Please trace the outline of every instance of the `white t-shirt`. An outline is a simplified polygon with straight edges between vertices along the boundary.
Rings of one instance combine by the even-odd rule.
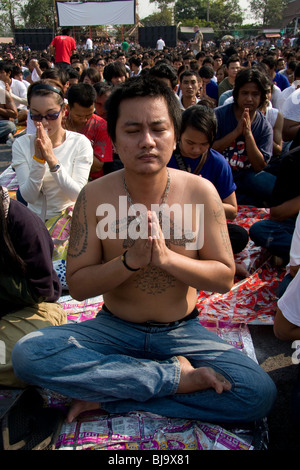
[[[291,93],[285,101],[282,107],[282,113],[285,119],[286,119],[298,122],[300,121],[300,89],[297,89]]]
[[[86,41],[86,49],[88,50],[92,50],[93,48],[93,42],[91,38],[88,38]]]
[[[22,81],[18,80],[12,78],[11,86],[10,86],[12,94],[12,98],[13,98],[17,108],[26,108],[27,106],[27,89],[25,85]]]
[[[300,265],[300,211],[299,213],[296,221],[295,228],[293,234],[291,246],[290,251],[290,260],[289,264],[293,266],[297,266]]]
[[[34,145],[35,135],[25,134],[14,141],[12,149],[12,166],[15,170],[22,197],[28,202],[28,207],[39,216],[42,218],[45,211],[45,199],[46,201],[46,213],[45,218],[48,219],[58,214],[69,206],[74,204],[78,196],[80,191],[88,181],[90,170],[93,160],[93,151],[90,140],[82,134],[66,131],[66,138],[64,142],[53,150],[54,155],[56,156],[61,166],[57,172],[50,172],[48,165],[39,162],[32,158],[34,154]]]
[[[287,288],[282,297],[279,299],[277,304],[283,315],[288,321],[297,326],[300,326],[300,271],[299,269],[294,279],[290,283]]]
[[[163,50],[165,46],[165,44],[164,40],[160,38],[159,40],[158,38],[157,45],[157,50]]]

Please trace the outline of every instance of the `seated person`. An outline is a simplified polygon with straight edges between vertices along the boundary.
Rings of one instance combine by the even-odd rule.
[[[211,148],[213,142],[216,134],[217,126],[216,118],[213,110],[205,106],[198,105],[194,105],[185,110],[182,115],[182,122],[179,142],[168,164],[168,167],[184,170],[204,177],[212,182],[216,188],[222,201],[225,214],[227,219],[234,220],[237,213],[237,205],[235,193],[236,186],[233,180],[231,169],[227,161],[217,152]],[[234,255],[244,249],[248,242],[248,233],[243,227],[228,223],[228,229]],[[236,270],[237,274],[249,275],[243,270],[241,265],[236,265]]]
[[[270,100],[272,94],[273,82],[270,81],[269,85],[271,85],[267,91],[266,98],[265,102],[261,105],[259,109],[266,118],[271,125],[273,130],[273,150],[272,157],[268,167],[274,174],[274,170],[277,174],[276,168],[279,163],[279,157],[281,156],[282,150],[283,141],[282,137],[283,125],[283,116],[277,108],[273,108]]]
[[[127,80],[129,75],[124,64],[123,63],[119,61],[115,61],[110,63],[105,66],[103,74],[103,77],[105,81],[115,86]]]
[[[36,127],[36,135],[27,134],[16,139],[12,148],[12,166],[15,170],[22,198],[28,203],[28,207],[45,221],[46,220],[58,215],[68,207],[74,205],[80,191],[87,182],[92,162],[93,154],[91,144],[87,138],[75,132],[66,131],[61,124],[65,110],[63,87],[59,82],[49,79],[36,82],[29,87],[28,94],[29,114]]]
[[[278,304],[274,321],[274,330],[275,336],[281,340],[288,341],[300,340],[300,271],[298,270],[295,276],[288,286],[282,297],[278,300]]]
[[[0,237],[1,241],[0,262],[1,267],[0,282],[0,299],[1,303],[0,316],[0,338],[1,350],[5,346],[0,364],[0,386],[15,387],[25,387],[24,383],[20,382],[14,375],[11,360],[11,352],[16,342],[28,333],[46,326],[62,324],[66,323],[66,315],[64,311],[56,302],[61,294],[61,287],[57,275],[52,266],[52,260],[53,244],[50,236],[45,226],[39,217],[18,201],[9,198],[7,189],[0,186]]]
[[[15,120],[18,116],[18,112],[15,104],[12,98],[5,88],[3,83],[3,87],[0,87],[0,98],[1,96],[0,103],[0,143],[5,143],[8,141],[13,142],[13,135],[16,130]]]
[[[221,83],[219,83],[218,88],[218,94],[219,98],[225,91],[231,90],[234,88],[236,76],[240,68],[240,60],[238,56],[236,55],[232,55],[228,60],[226,64],[226,71],[227,75]]]
[[[189,70],[185,70],[180,76],[180,87],[181,93],[180,104],[182,110],[186,109],[190,106],[195,105],[198,101],[198,95],[202,81],[196,71]]]
[[[300,64],[298,63],[294,70],[293,79],[291,86],[282,91],[280,96],[279,105],[278,107],[281,112],[285,102],[290,95],[297,89],[300,88]]]
[[[206,98],[212,101],[215,107],[218,103],[218,87],[217,83],[213,80],[214,74],[213,70],[210,66],[204,65],[200,68],[199,73],[199,75],[202,80],[202,92],[201,97]]]
[[[149,72],[150,76],[154,77],[163,81],[175,92],[177,91],[178,79],[177,73],[174,67],[166,63],[156,63],[154,66],[149,69]]]
[[[300,407],[299,403],[300,393],[300,385],[299,354],[298,343],[300,339],[300,269],[297,273],[288,286],[282,297],[278,300],[273,329],[275,335],[279,340],[286,341],[292,341],[291,347],[296,349],[295,350],[292,355],[293,364],[298,364],[298,372],[296,381],[291,396],[291,403],[292,419],[295,424],[298,425],[300,416]]]
[[[79,83],[87,83],[91,85],[93,85],[101,81],[101,77],[99,72],[96,68],[92,67],[88,67],[90,68],[85,69],[82,73],[79,80]]]
[[[113,89],[113,86],[105,82],[99,82],[93,85],[97,95],[96,97],[95,108],[95,114],[106,120],[106,109],[105,104]]]
[[[68,92],[68,96],[67,115],[64,124],[66,129],[83,134],[89,139],[92,144],[93,150],[93,162],[90,173],[90,179],[95,179],[103,176],[103,168],[106,162],[110,164],[113,160],[112,153],[112,144],[107,132],[107,125],[105,120],[95,114],[95,105],[97,97],[96,91],[92,85],[85,83],[79,83],[70,88]]]
[[[260,105],[265,101],[268,88],[267,78],[260,71],[253,68],[247,68],[238,72],[233,91],[234,102],[215,109],[218,125],[216,139],[212,147],[224,156],[230,165],[237,188],[236,192],[238,204],[246,204],[261,207],[268,205],[275,182],[276,177],[270,173],[263,171],[271,159],[273,146],[273,129],[259,110]]]
[[[105,305],[95,318],[79,323],[44,328],[41,334],[32,333],[19,340],[12,353],[12,361],[16,375],[26,383],[37,384],[76,400],[69,409],[67,421],[73,421],[82,411],[102,408],[109,413],[126,413],[137,410],[173,417],[190,418],[211,422],[241,422],[259,420],[270,412],[276,397],[276,387],[267,373],[251,358],[201,325],[197,317],[197,289],[224,292],[233,287],[234,265],[224,211],[220,209],[221,202],[215,187],[204,178],[166,167],[179,136],[181,111],[173,91],[160,81],[139,75],[116,87],[109,98],[107,119],[109,134],[124,165],[123,169],[89,183],[82,191],[75,208],[67,264],[70,294],[80,300],[103,294]],[[177,208],[183,216],[185,203],[196,210],[196,204],[204,204],[203,243],[193,243],[194,233],[187,238],[194,246],[184,243],[182,229],[162,232],[157,211],[159,205],[168,222],[174,222],[172,212],[165,213],[166,205]],[[198,211],[192,209],[182,222],[195,227],[197,235]]]
[[[284,119],[283,130],[283,140],[287,142],[293,141],[297,134],[300,128],[300,111],[299,107],[300,99],[300,88],[297,88],[288,96],[281,108]]]
[[[284,266],[288,263],[292,239],[295,227],[296,219],[300,209],[300,195],[299,180],[300,164],[299,153],[300,147],[296,147],[282,158],[272,196],[270,211],[270,219],[256,222],[250,228],[249,233],[250,237],[257,246],[261,246],[269,251],[271,255],[281,258],[281,262]]]
[[[268,72],[271,79],[280,89],[282,91],[288,87],[290,86],[289,80],[288,80],[286,76],[281,73],[277,72],[276,71],[276,60],[274,56],[266,56],[262,61],[268,68]]]
[[[5,88],[13,99],[18,112],[17,121],[18,125],[26,126],[27,108],[27,88],[22,80],[15,79],[12,75],[13,70],[13,66],[11,61],[6,61],[2,60],[0,63],[0,80],[5,84]]]
[[[290,251],[289,263],[286,268],[286,273],[284,277],[279,286],[278,293],[277,291],[278,298],[281,297],[289,284],[293,279],[299,270],[300,264],[300,213],[299,211],[297,218],[295,228],[293,234]]]

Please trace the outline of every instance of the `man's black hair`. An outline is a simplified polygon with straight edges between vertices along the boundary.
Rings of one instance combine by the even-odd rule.
[[[68,103],[71,109],[75,103],[79,104],[80,106],[88,108],[92,106],[96,101],[96,92],[93,86],[87,83],[79,83],[71,86],[68,91]]]
[[[202,78],[212,79],[214,75],[214,71],[213,70],[210,66],[204,65],[199,69],[199,76]]]
[[[196,77],[199,82],[199,78],[200,78],[197,72],[192,70],[185,70],[180,76],[180,82],[181,84],[184,77],[196,76]]]
[[[270,87],[270,81],[268,76],[261,72],[261,71],[257,66],[252,68],[248,68],[240,70],[237,74],[235,80],[235,84],[232,95],[235,103],[237,101],[239,92],[241,87],[248,83],[255,83],[258,87],[261,93],[261,98],[259,106],[260,106],[265,102],[266,98],[266,94]]]
[[[171,85],[172,89],[174,89],[178,83],[178,80],[177,73],[173,66],[168,65],[170,64],[163,63],[159,63],[150,68],[149,72],[150,76],[158,78],[165,78],[170,80]]]
[[[112,78],[116,77],[120,77],[124,76],[127,77],[127,73],[125,65],[121,62],[115,61],[116,62],[112,62],[105,66],[103,73],[103,77],[107,82],[111,82]]]

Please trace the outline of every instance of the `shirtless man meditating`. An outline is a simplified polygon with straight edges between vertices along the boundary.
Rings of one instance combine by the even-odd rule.
[[[44,329],[26,336],[13,349],[13,362],[16,374],[26,382],[48,388],[75,399],[67,418],[70,422],[83,410],[101,408],[108,413],[124,413],[135,410],[142,410],[172,417],[187,417],[212,422],[232,422],[251,421],[266,416],[275,401],[276,389],[270,378],[254,361],[200,325],[196,311],[197,289],[226,293],[233,284],[234,264],[222,202],[212,184],[203,178],[178,170],[166,169],[179,135],[181,112],[174,93],[164,84],[145,77],[136,77],[116,88],[109,98],[107,109],[108,133],[125,168],[88,184],[80,194],[74,212],[67,264],[67,278],[71,296],[80,300],[103,294],[104,305],[96,318],[80,323]]]

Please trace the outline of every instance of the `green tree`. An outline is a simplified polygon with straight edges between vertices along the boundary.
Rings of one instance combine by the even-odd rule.
[[[215,0],[210,3],[209,19],[216,25],[217,29],[225,32],[233,28],[237,25],[241,25],[243,21],[243,14],[239,4],[239,0]]]
[[[250,9],[252,13],[259,23],[264,25],[269,26],[281,25],[283,15],[283,11],[287,4],[289,0],[250,0]]]
[[[20,12],[25,24],[25,27],[45,27],[49,28],[53,27],[54,23],[54,13],[53,0],[29,0],[26,4],[21,7]]]
[[[177,0],[175,6],[175,21],[183,24],[189,27],[191,21],[195,24],[199,24],[199,26],[212,26],[216,30],[227,31],[233,28],[237,25],[241,25],[243,21],[243,14],[240,6],[238,0]]]
[[[22,4],[22,0],[0,0],[0,9],[2,13],[0,15],[0,19],[3,30],[8,32],[13,33],[17,26],[18,26],[21,19],[20,12],[20,8]]]
[[[207,16],[207,8],[208,4],[207,0],[177,0],[175,4],[174,15],[175,13],[175,21],[184,23],[187,20],[194,20],[194,24],[196,19],[196,18],[206,20]]]
[[[164,7],[160,12],[156,13],[154,13],[145,18],[143,18],[142,22],[144,26],[165,25],[172,25],[173,16],[171,10],[167,8]]]

